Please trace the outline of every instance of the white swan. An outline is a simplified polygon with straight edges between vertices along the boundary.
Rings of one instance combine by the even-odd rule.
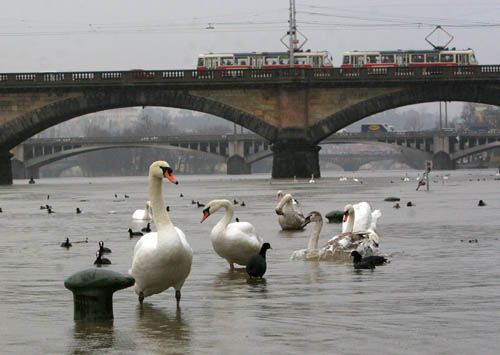
[[[277,193],[277,202],[279,203],[286,194],[287,193],[281,190],[278,190]],[[298,201],[294,198],[293,197],[292,202],[294,206],[298,205]]]
[[[309,183],[315,183],[314,177],[314,173],[313,175],[312,173],[311,178],[309,181]]]
[[[135,210],[135,211],[132,216],[133,219],[138,220],[150,220],[152,219],[151,212],[151,205],[150,201],[147,201],[144,210]]]
[[[193,251],[188,243],[184,234],[181,230],[173,225],[166,210],[163,198],[162,189],[163,176],[176,185],[177,182],[168,163],[164,161],[156,161],[149,167],[149,195],[157,232],[148,233],[139,239],[135,246],[131,269],[129,273],[135,280],[134,290],[138,296],[141,304],[144,298],[161,292],[174,286],[177,305],[179,307],[181,295],[180,291],[191,269]]]
[[[200,223],[221,208],[225,208],[225,214],[213,228],[210,235],[212,245],[216,253],[221,257],[225,259],[229,262],[231,270],[234,270],[234,264],[245,266],[252,255],[259,254],[263,241],[256,231],[253,225],[248,222],[238,222],[230,223],[233,219],[234,210],[233,205],[230,201],[222,199],[223,200],[213,200],[208,203],[203,211],[203,216]]]
[[[305,224],[309,223],[313,224],[311,233],[309,239],[307,249],[297,250],[292,253],[291,260],[318,261],[330,261],[351,262],[351,250],[356,250],[362,255],[371,254],[376,248],[374,240],[379,237],[374,235],[369,232],[363,233],[353,233],[349,232],[340,234],[331,239],[325,246],[318,248],[318,243],[320,234],[323,224],[323,219],[321,214],[316,211],[312,211],[306,218]]]
[[[293,205],[293,198],[291,194],[285,194],[281,200],[275,208],[275,212],[279,215],[278,221],[283,231],[284,230],[301,230],[304,228],[304,224],[305,218],[302,212],[298,209],[297,205]]]
[[[367,202],[361,202],[353,205],[354,210],[353,225],[352,229],[348,229],[347,216],[348,215],[344,215],[344,220],[342,224],[342,232],[353,232],[371,230],[375,231],[377,222],[382,215],[380,209],[372,210],[371,205]]]

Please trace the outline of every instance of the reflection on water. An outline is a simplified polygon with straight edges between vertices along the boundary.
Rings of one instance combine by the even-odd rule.
[[[113,320],[108,321],[92,322],[75,322],[73,333],[73,344],[70,345],[70,352],[74,354],[78,354],[91,352],[108,350],[113,348],[115,344],[115,340]]]
[[[172,354],[182,354],[186,353],[190,342],[191,333],[189,325],[187,321],[182,318],[182,310],[169,311],[158,307],[152,304],[145,302],[142,306],[138,304],[135,312],[136,316],[135,331],[140,334],[141,343],[138,344],[139,348],[144,349],[153,353],[163,353],[166,351]]]

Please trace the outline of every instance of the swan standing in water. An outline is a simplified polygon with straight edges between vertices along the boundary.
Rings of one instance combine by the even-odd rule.
[[[149,201],[147,201],[144,210],[135,210],[135,211],[132,216],[133,219],[138,220],[150,220],[152,219],[151,212],[151,202]]]
[[[353,217],[353,224],[352,228],[347,225],[349,221],[345,216],[344,220],[342,224],[342,232],[352,232],[372,230],[375,231],[377,222],[381,216],[381,212],[379,209],[375,210],[372,210],[371,205],[367,202],[362,202],[352,205],[354,209]]]
[[[303,214],[293,202],[294,200],[291,194],[285,194],[281,200],[276,206],[275,211],[279,216],[278,221],[283,231],[284,230],[302,230],[305,226],[304,224],[305,218]]]
[[[193,252],[183,232],[173,225],[165,208],[162,191],[162,182],[164,177],[176,185],[177,182],[168,163],[164,161],[156,161],[149,168],[149,195],[155,224],[158,231],[149,233],[140,238],[135,247],[131,268],[128,273],[135,279],[134,290],[138,296],[141,305],[145,297],[160,293],[171,287],[175,287],[175,295],[178,309],[181,297],[181,289],[191,270]]]
[[[208,203],[203,211],[203,216],[200,223],[206,219],[221,208],[225,208],[225,214],[213,228],[210,235],[212,245],[216,253],[221,257],[227,260],[230,266],[231,270],[234,270],[234,264],[246,266],[250,258],[254,255],[260,252],[263,241],[255,229],[253,225],[248,222],[239,222],[229,223],[233,220],[234,210],[233,204],[230,201],[222,199],[223,200],[213,200]]]

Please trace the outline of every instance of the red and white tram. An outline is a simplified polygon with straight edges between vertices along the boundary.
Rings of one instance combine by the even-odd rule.
[[[290,68],[289,52],[252,52],[250,53],[211,53],[199,55],[198,59],[197,70],[201,70],[214,69],[218,70],[235,69],[265,69]],[[319,51],[315,52],[309,51],[294,52],[294,68],[333,68],[328,51]]]
[[[407,67],[430,66],[461,66],[478,65],[473,49],[460,50],[452,49],[434,49],[432,50],[407,50],[385,51],[353,51],[344,53],[341,68],[374,67],[397,67],[402,66]]]

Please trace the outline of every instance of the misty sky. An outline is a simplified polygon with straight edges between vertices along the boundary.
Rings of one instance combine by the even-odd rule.
[[[285,47],[278,41],[287,29],[289,0],[253,0],[249,2],[228,0],[2,0],[0,6],[0,72],[95,70],[124,70],[137,68],[154,69],[181,69],[194,68],[198,53],[211,52],[281,50]],[[421,0],[417,1],[369,0],[334,1],[330,0],[296,0],[298,27],[310,40],[305,47],[314,50],[328,50],[334,58],[334,64],[339,65],[342,52],[355,49],[423,49],[429,47],[424,39],[434,24],[441,24],[456,37],[451,46],[474,49],[481,64],[500,63],[500,0]],[[210,23],[214,29],[207,29]]]
[[[198,54],[209,52],[268,51],[284,50],[279,40],[287,30],[289,0],[253,0],[249,2],[228,0],[0,0],[0,72],[152,69],[190,69],[195,67]],[[303,49],[328,50],[333,58],[334,65],[338,66],[343,52],[348,50],[407,49],[423,49],[430,48],[424,39],[437,23],[443,25],[455,38],[450,46],[460,48],[473,48],[481,65],[500,63],[500,47],[497,42],[500,37],[500,0],[421,0],[417,1],[395,0],[357,0],[343,1],[321,0],[296,0],[298,28],[310,39]],[[432,38],[440,45],[447,38],[443,35]]]

